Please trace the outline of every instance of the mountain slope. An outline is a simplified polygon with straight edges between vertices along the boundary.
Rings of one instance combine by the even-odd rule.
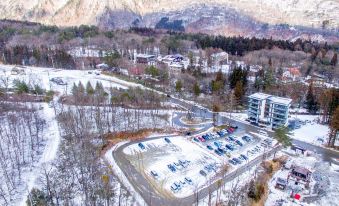
[[[86,0],[60,0],[56,1],[50,0],[2,0],[0,3],[0,18],[5,18],[21,20],[27,20],[59,25],[65,26],[84,24],[99,24],[98,19],[108,11],[119,11],[130,12],[142,16],[157,12],[162,12],[179,11],[190,7],[195,4],[210,5],[220,4],[220,5],[235,9],[239,12],[252,17],[256,20],[273,24],[286,23],[292,25],[299,25],[321,27],[323,23],[328,24],[329,27],[335,28],[339,27],[339,0],[179,0]]]

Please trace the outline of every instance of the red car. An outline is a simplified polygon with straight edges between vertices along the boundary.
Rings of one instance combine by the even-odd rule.
[[[207,141],[203,138],[202,137],[198,137],[198,139],[202,142],[204,142]]]
[[[230,128],[227,129],[230,130],[232,132],[236,131],[233,129],[235,128],[230,127]]]

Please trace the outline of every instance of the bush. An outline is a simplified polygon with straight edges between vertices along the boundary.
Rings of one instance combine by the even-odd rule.
[[[29,206],[44,206],[48,205],[47,203],[46,196],[44,192],[38,189],[34,188],[33,188],[27,197],[26,204]]]

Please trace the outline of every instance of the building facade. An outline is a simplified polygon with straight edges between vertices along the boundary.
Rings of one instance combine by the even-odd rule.
[[[286,126],[288,122],[289,110],[292,100],[288,98],[284,98],[271,95],[262,93],[256,93],[249,96],[248,107],[248,118],[252,123],[259,124],[259,123],[269,125],[273,128],[277,128],[281,126]]]

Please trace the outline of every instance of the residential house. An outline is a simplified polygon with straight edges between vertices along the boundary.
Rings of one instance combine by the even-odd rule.
[[[299,68],[294,67],[292,68],[286,68],[284,72],[283,71],[282,80],[284,82],[292,82],[301,80],[301,73],[299,69]]]

